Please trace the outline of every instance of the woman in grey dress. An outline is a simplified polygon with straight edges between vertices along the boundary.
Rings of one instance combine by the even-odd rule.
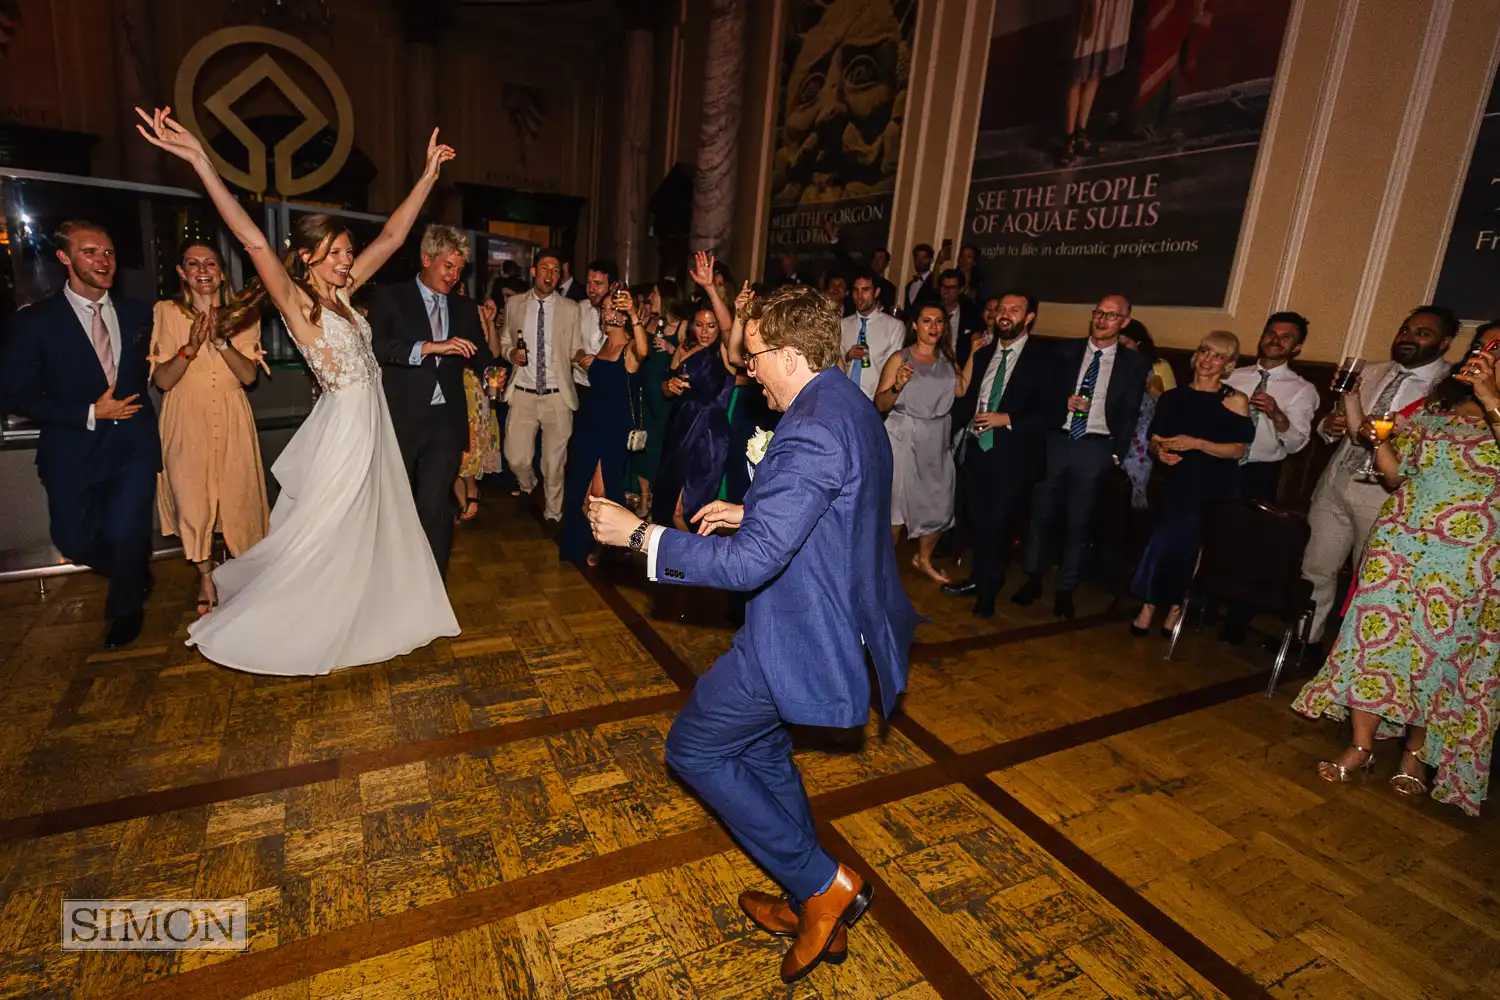
[[[948,575],[932,566],[932,556],[941,532],[954,524],[955,469],[948,416],[954,401],[965,389],[946,336],[948,325],[943,309],[935,304],[922,307],[913,323],[915,342],[886,361],[875,398],[877,409],[887,414],[886,425],[893,452],[892,520],[893,536],[898,543],[903,529],[918,544],[912,565],[939,583],[949,583]]]

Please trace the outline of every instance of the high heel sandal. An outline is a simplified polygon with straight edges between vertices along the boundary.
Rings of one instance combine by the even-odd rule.
[[[1394,791],[1404,796],[1411,797],[1425,794],[1428,790],[1426,783],[1421,777],[1399,770],[1388,779]],[[1403,750],[1403,761],[1406,755],[1416,759],[1419,765],[1426,766],[1419,756],[1420,748],[1414,749],[1406,746]]]
[[[1351,744],[1352,748],[1365,754],[1365,759],[1360,763],[1351,767],[1346,767],[1334,761],[1319,761],[1317,767],[1317,771],[1320,777],[1329,782],[1344,783],[1353,780],[1356,771],[1363,770],[1368,774],[1373,763],[1373,749]],[[1331,770],[1325,771],[1325,767]]]

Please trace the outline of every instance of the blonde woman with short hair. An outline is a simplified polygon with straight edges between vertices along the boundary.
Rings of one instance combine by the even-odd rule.
[[[1192,380],[1187,384],[1165,392],[1160,398],[1150,431],[1150,450],[1156,461],[1167,469],[1156,526],[1135,573],[1130,592],[1144,602],[1130,629],[1136,637],[1148,634],[1157,606],[1171,605],[1162,632],[1169,635],[1182,611],[1180,604],[1195,571],[1201,543],[1203,511],[1211,504],[1239,497],[1239,462],[1255,436],[1247,396],[1224,385],[1223,378],[1235,369],[1239,359],[1239,340],[1229,332],[1213,332],[1204,337],[1192,358]]]

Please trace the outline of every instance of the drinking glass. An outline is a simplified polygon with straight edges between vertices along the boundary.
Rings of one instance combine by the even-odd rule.
[[[1365,363],[1363,358],[1350,356],[1344,358],[1341,362],[1337,373],[1331,385],[1332,392],[1342,394],[1353,390]]]
[[[1388,409],[1384,411],[1370,415],[1372,426],[1376,433],[1377,443],[1368,449],[1366,457],[1358,475],[1362,481],[1375,481],[1379,478],[1375,462],[1376,452],[1380,443],[1387,441],[1394,426],[1395,416],[1394,412]]]

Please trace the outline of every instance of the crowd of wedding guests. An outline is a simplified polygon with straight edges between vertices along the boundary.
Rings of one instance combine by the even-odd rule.
[[[1427,794],[1476,813],[1485,795],[1499,698],[1500,610],[1495,577],[1500,573],[1500,402],[1490,341],[1500,323],[1483,326],[1460,366],[1445,361],[1460,326],[1450,309],[1423,305],[1401,320],[1384,362],[1367,364],[1321,419],[1320,390],[1292,366],[1309,336],[1309,321],[1293,311],[1268,316],[1250,362],[1233,333],[1208,332],[1183,370],[1173,371],[1122,293],[1099,299],[1083,338],[1034,337],[1039,305],[1025,289],[983,289],[972,249],[916,247],[911,280],[899,289],[883,275],[890,257],[880,250],[865,267],[844,252],[832,227],[826,233],[839,264],[816,283],[843,311],[844,370],[884,416],[893,452],[892,542],[912,541],[911,565],[946,595],[970,599],[975,617],[992,617],[1014,561],[1022,569],[1011,602],[1036,603],[1054,559],[1053,612],[1073,618],[1075,594],[1100,546],[1101,504],[1120,503],[1142,526],[1128,591],[1140,603],[1129,631],[1140,638],[1175,628],[1219,504],[1278,501],[1284,463],[1319,439],[1334,448],[1306,514],[1312,531],[1301,567],[1316,603],[1308,648],[1321,668],[1293,703],[1301,713],[1352,722],[1348,750],[1317,767],[1323,779],[1344,782],[1373,767],[1376,738],[1401,739],[1391,786],[1402,795]],[[563,254],[548,249],[494,277],[478,305],[458,294],[469,248],[460,230],[428,227],[406,330],[395,291],[381,290],[370,313],[389,373],[385,381],[402,450],[427,456],[402,412],[428,419],[452,396],[462,458],[436,461],[436,480],[407,460],[423,522],[444,571],[452,526],[476,516],[483,480],[516,495],[540,490],[564,560],[594,564],[599,556],[583,512],[589,496],[609,496],[657,522],[690,529],[694,513],[712,500],[743,501],[775,416],[748,370],[742,328],[764,286],[736,285],[726,266],[700,252],[685,276],[625,287],[612,260],[591,261],[576,281]],[[263,367],[259,317],[236,307],[216,248],[190,240],[177,251],[178,294],[156,304],[151,324],[148,377],[164,395],[159,419],[162,459],[155,495],[163,533],[176,535],[199,574],[198,613],[214,608],[214,536],[235,557],[268,532],[266,479],[246,391]],[[69,300],[108,369],[114,306],[70,291]],[[74,277],[103,274],[85,258],[109,238],[82,222],[57,237]],[[1225,607],[1220,640],[1243,644],[1252,620],[1245,606]],[[412,382],[429,357],[462,368]],[[776,284],[804,281],[788,259]],[[1340,589],[1341,570],[1353,562],[1353,585]],[[1324,657],[1330,623],[1343,622]]]

